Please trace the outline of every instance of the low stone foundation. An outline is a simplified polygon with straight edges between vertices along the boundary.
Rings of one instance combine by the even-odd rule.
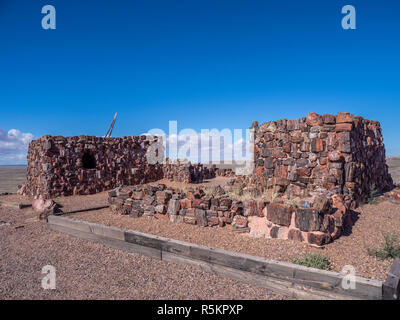
[[[242,201],[229,197],[220,187],[218,194],[210,194],[209,190],[204,190],[199,188],[191,189],[185,192],[177,189],[168,188],[164,184],[124,186],[109,192],[109,198],[110,208],[113,213],[127,215],[136,218],[146,215],[179,223],[186,223],[203,227],[222,227],[230,223],[234,231],[248,233],[253,236],[258,237],[288,239],[306,242],[313,245],[320,246],[327,244],[341,235],[344,228],[352,225],[348,209],[341,196],[336,195],[331,198],[322,196],[303,201],[299,206],[282,203],[276,203],[263,200],[256,200],[250,199]]]

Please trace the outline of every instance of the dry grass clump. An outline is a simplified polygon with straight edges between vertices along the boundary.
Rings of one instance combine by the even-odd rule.
[[[303,266],[315,268],[323,270],[329,270],[330,268],[330,262],[328,257],[324,255],[317,253],[308,253],[302,258],[293,259],[292,262],[296,264],[303,265]]]
[[[367,249],[367,253],[371,256],[377,257],[377,258],[385,260],[386,259],[396,258],[400,258],[400,248],[399,235],[394,233],[385,233],[384,235],[383,233],[384,241],[382,244],[380,249],[373,249],[369,248]]]

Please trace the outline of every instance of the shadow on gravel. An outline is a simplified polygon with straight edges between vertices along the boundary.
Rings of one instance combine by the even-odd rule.
[[[359,217],[359,212],[358,212],[351,210],[350,211],[349,216],[350,214],[351,225],[346,225],[346,226],[342,231],[342,236],[350,236],[352,233],[352,229],[356,222],[358,221]]]

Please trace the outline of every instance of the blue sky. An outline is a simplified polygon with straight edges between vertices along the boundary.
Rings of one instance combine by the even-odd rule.
[[[292,119],[301,117],[312,111],[322,114],[346,111],[381,122],[387,155],[400,155],[399,131],[400,101],[400,18],[400,2],[396,0],[350,0],[346,1],[324,0],[227,1],[223,0],[158,1],[86,0],[0,0],[0,164],[24,162],[27,141],[33,136],[37,138],[43,135],[104,135],[115,112],[119,113],[113,136],[139,135],[153,128],[160,128],[168,132],[168,120],[178,120],[178,130],[185,128],[201,129],[248,128],[253,120],[261,122],[283,118]],[[357,15],[357,30],[343,30],[341,26],[341,8],[347,4],[354,5]],[[56,30],[45,30],[41,28],[42,6],[50,4],[56,8]]]

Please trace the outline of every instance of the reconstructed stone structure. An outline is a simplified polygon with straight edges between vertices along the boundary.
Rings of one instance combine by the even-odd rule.
[[[235,176],[234,170],[227,168],[218,168],[215,164],[207,166],[200,163],[193,164],[187,160],[179,160],[171,161],[167,157],[163,164],[164,178],[171,181],[187,183],[201,183],[208,179],[212,179],[218,176],[231,177]]]
[[[253,175],[246,178],[246,184],[259,190],[260,194],[266,190],[271,189],[278,194],[289,198],[304,197],[323,192],[330,196],[336,194],[343,195],[345,200],[355,207],[369,195],[371,190],[375,188],[379,191],[389,190],[393,184],[385,159],[385,151],[379,122],[356,117],[348,113],[340,112],[337,116],[326,114],[322,116],[315,113],[309,113],[306,117],[294,120],[282,119],[265,123],[259,126],[257,122],[252,123],[255,130],[254,152],[255,170]]]
[[[152,184],[150,185],[123,186],[109,192],[109,200],[111,211],[117,214],[126,215],[137,218],[143,215],[156,217],[178,223],[186,223],[206,227],[232,225],[234,231],[243,233],[248,232],[252,235],[258,237],[289,239],[306,242],[318,246],[324,245],[339,237],[344,229],[352,225],[352,221],[349,212],[340,197],[334,196],[332,200],[322,197],[315,198],[311,208],[309,202],[306,207],[279,203],[274,203],[260,199],[261,200],[248,199],[243,201],[233,198],[226,194],[222,188],[218,188],[211,194],[200,188],[191,189],[185,192],[179,189],[169,188],[162,184]]]
[[[392,188],[393,184],[385,159],[385,151],[379,122],[356,117],[348,113],[341,112],[336,115],[309,113],[306,117],[294,120],[281,119],[260,124],[254,121],[254,170],[251,162],[249,168],[251,174],[246,176],[234,175],[232,169],[219,169],[214,166],[209,167],[184,161],[171,162],[161,156],[159,162],[148,163],[148,150],[160,150],[160,139],[151,136],[112,138],[105,138],[82,136],[69,138],[45,136],[38,140],[32,141],[29,147],[27,181],[23,193],[48,198],[62,195],[87,194],[118,188],[108,194],[112,212],[139,217],[143,214],[203,226],[222,226],[229,223],[238,231],[266,237],[298,240],[321,246],[339,237],[347,227],[352,226],[351,210],[368,197],[372,191],[386,191]],[[181,183],[199,183],[219,175],[233,176],[227,187],[232,194],[228,196],[222,187],[215,191],[197,189],[186,191],[167,189],[165,185],[143,185],[164,178]],[[242,192],[243,202],[233,195],[235,188]]]
[[[90,136],[60,137],[45,136],[30,143],[28,154],[27,182],[24,193],[34,196],[41,195],[45,198],[78,194],[90,194],[111,189],[124,184],[134,185],[158,180],[163,178],[162,164],[149,164],[146,157],[146,153],[150,145],[158,142],[157,136],[147,140],[146,136],[135,137],[105,138]]]
[[[215,178],[217,170],[215,166],[208,168],[199,163],[193,164],[186,160],[177,160],[172,162],[167,158],[163,166],[164,178],[165,178],[171,181],[187,183],[201,183],[205,180]]]

